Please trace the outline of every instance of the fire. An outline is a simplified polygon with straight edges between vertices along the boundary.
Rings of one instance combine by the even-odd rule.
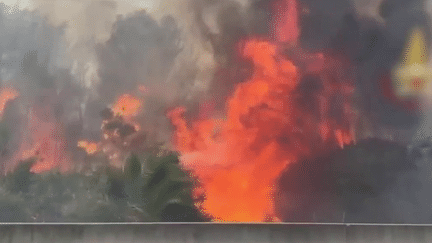
[[[111,108],[104,109],[101,114],[103,121],[101,129],[102,135],[102,140],[97,143],[84,140],[79,141],[77,146],[83,148],[87,154],[91,155],[101,151],[108,157],[110,165],[120,168],[124,165],[125,159],[130,152],[142,149],[144,142],[146,139],[146,133],[142,130],[141,126],[137,121],[137,117],[142,110],[142,102],[141,98],[126,93],[119,96],[118,98]],[[141,85],[137,87],[141,92],[145,92],[145,87]]]
[[[274,196],[276,180],[282,171],[293,162],[311,155],[317,148],[330,143],[341,147],[355,140],[350,125],[342,124],[330,115],[331,99],[340,94],[347,98],[353,90],[349,85],[344,86],[323,75],[324,90],[319,91],[319,112],[310,111],[299,105],[299,98],[302,94],[299,90],[302,74],[297,66],[280,53],[281,43],[290,43],[293,47],[299,38],[300,30],[298,23],[297,2],[293,0],[277,0],[273,6],[274,16],[274,42],[264,38],[253,38],[242,40],[239,44],[239,52],[246,59],[250,59],[254,65],[254,72],[250,79],[237,85],[232,95],[226,102],[225,118],[211,118],[214,106],[202,107],[203,112],[190,128],[183,116],[187,109],[180,107],[172,110],[168,115],[176,129],[174,139],[176,149],[180,152],[183,166],[192,170],[200,180],[202,188],[197,188],[195,193],[202,189],[206,195],[200,207],[218,221],[258,222],[270,219],[278,221],[274,211]],[[20,149],[19,160],[37,156],[37,160],[31,169],[35,174],[58,167],[62,170],[67,170],[70,160],[66,150],[68,146],[63,127],[49,103],[34,104],[28,116],[28,134]],[[145,140],[144,133],[137,132],[142,129],[135,119],[143,109],[143,102],[141,98],[131,94],[121,94],[113,105],[102,126],[103,140],[99,143],[82,140],[75,145],[82,148],[89,154],[94,154],[100,151],[107,154],[113,165],[120,165],[133,144]],[[3,89],[0,94],[0,116],[7,101],[16,97],[18,93],[11,89]],[[351,108],[348,101],[344,100],[344,115],[349,115]],[[147,88],[141,85],[137,89],[137,96],[149,92]],[[319,63],[331,60],[323,54],[317,54],[322,59]],[[320,65],[315,64],[310,70],[320,72]]]
[[[222,119],[207,119],[203,115],[189,127],[183,116],[186,110],[181,107],[174,109],[167,114],[175,128],[174,143],[180,153],[183,166],[193,171],[203,185],[195,190],[205,190],[205,200],[197,205],[217,221],[258,222],[270,219],[277,220],[274,210],[273,198],[276,180],[280,174],[290,163],[311,155],[320,148],[331,143],[341,147],[354,141],[351,123],[352,114],[348,99],[343,100],[345,105],[341,108],[348,124],[342,124],[330,114],[331,99],[338,95],[349,97],[354,89],[349,85],[343,85],[325,74],[321,75],[324,88],[315,98],[319,101],[319,114],[305,109],[299,102],[299,87],[301,74],[297,67],[278,52],[279,45],[262,38],[251,38],[241,42],[241,55],[253,61],[255,68],[251,79],[237,85],[233,94],[226,102],[226,117]],[[276,33],[278,41],[295,41],[298,37],[297,21],[287,18],[275,28],[285,28]],[[278,2],[285,6],[284,11],[292,13],[291,17],[296,18],[296,3],[292,0]],[[320,54],[328,63],[337,62]],[[327,64],[327,69],[335,68],[331,64]],[[308,100],[302,103],[312,102]]]
[[[96,153],[97,151],[98,153],[99,148],[98,144],[93,142],[89,142],[84,140],[82,140],[78,142],[78,147],[83,148],[85,150],[87,154],[91,155]]]
[[[59,129],[51,127],[46,130],[44,129],[40,132],[35,133],[31,135],[31,140],[36,141],[34,144],[30,143],[30,144],[25,143],[21,147],[31,147],[30,149],[26,149],[19,155],[18,160],[25,160],[34,157],[36,158],[36,162],[32,166],[30,171],[33,173],[40,173],[51,170],[55,168],[59,168],[61,172],[67,172],[69,169],[69,165],[70,161],[68,155],[66,151],[67,143],[64,137],[54,134],[60,132],[53,129]],[[52,129],[55,130],[51,132],[47,132],[48,129]],[[48,127],[50,126],[46,124],[41,125]]]
[[[60,172],[65,173],[70,170],[71,162],[69,154],[67,150],[68,145],[63,124],[59,118],[55,114],[54,104],[58,97],[55,91],[46,91],[45,95],[40,97],[28,109],[26,120],[26,125],[22,134],[20,147],[17,153],[15,153],[6,165],[6,173],[14,169],[20,161],[26,160],[32,158],[36,159],[31,168],[31,172],[35,173],[39,173],[51,170],[51,169],[58,168]],[[16,97],[18,93],[9,89],[1,93],[8,97]]]
[[[114,105],[112,109],[114,113],[120,116],[127,117],[136,116],[139,112],[142,107],[142,103],[141,100],[136,97],[129,94],[124,94],[119,97],[117,101]]]
[[[124,94],[120,96],[119,97],[114,105],[113,104],[112,110],[114,113],[114,115],[120,117],[135,128],[136,132],[137,131],[141,130],[141,125],[136,122],[135,117],[139,114],[143,107],[143,103],[142,99],[139,98],[130,94]],[[143,92],[147,89],[142,85],[139,85],[138,89]]]
[[[29,139],[30,143],[25,143],[24,147],[30,146],[30,153],[23,153],[21,160],[26,158],[23,156],[37,157],[37,162],[31,167],[31,172],[38,173],[48,171],[54,168],[59,168],[61,172],[68,172],[71,161],[66,149],[67,147],[67,141],[64,134],[63,126],[59,121],[55,119],[50,108],[48,107],[39,107],[35,106],[29,114],[29,129],[30,135]]]
[[[120,119],[133,127],[137,131],[141,131],[141,125],[137,123],[135,119],[138,114],[142,111],[143,105],[143,101],[139,98],[130,94],[124,94],[118,97],[116,102],[111,109],[114,114],[113,115],[112,119]],[[142,92],[146,92],[147,90],[145,86],[139,84],[138,90]],[[103,121],[105,125],[110,119]],[[105,133],[104,137],[108,136],[110,137],[111,135]]]
[[[15,89],[8,87],[4,87],[6,88],[2,88],[0,92],[0,117],[3,115],[7,102],[14,99],[18,97],[19,94],[18,93]]]
[[[338,144],[341,148],[343,148],[345,144],[350,144],[352,141],[353,140],[351,135],[350,134],[345,132],[340,129],[337,129],[335,132],[335,134]]]
[[[276,47],[268,42],[257,40],[250,40],[245,43],[244,55],[253,59],[256,66],[256,71],[252,79],[245,83],[238,85],[234,94],[228,101],[227,116],[225,120],[206,120],[195,123],[192,129],[188,128],[182,117],[184,109],[178,108],[168,114],[177,130],[175,142],[179,151],[183,152],[182,161],[186,167],[191,167],[203,183],[206,197],[202,207],[217,220],[246,222],[263,221],[266,215],[273,215],[273,210],[271,196],[274,186],[274,181],[287,164],[295,159],[296,151],[287,152],[290,148],[283,148],[279,142],[284,132],[290,133],[294,131],[283,131],[287,125],[292,124],[295,116],[291,107],[285,105],[291,102],[290,93],[294,92],[298,82],[297,68],[288,61],[273,59],[276,52]]]
[[[35,173],[40,173],[44,172],[49,171],[55,167],[55,161],[49,161],[39,160],[30,170],[30,172]]]

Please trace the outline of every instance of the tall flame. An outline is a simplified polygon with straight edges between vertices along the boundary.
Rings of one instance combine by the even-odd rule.
[[[285,59],[278,51],[278,45],[264,39],[252,38],[242,42],[241,54],[245,58],[251,59],[255,67],[252,77],[247,81],[237,85],[233,94],[226,102],[226,117],[222,119],[206,119],[204,115],[190,127],[183,116],[185,108],[179,107],[167,113],[175,128],[174,143],[180,153],[183,166],[193,171],[199,179],[202,185],[197,191],[204,190],[206,199],[197,205],[218,221],[228,221],[251,222],[266,221],[269,217],[277,220],[274,210],[274,192],[276,180],[284,168],[293,162],[310,155],[320,147],[330,143],[342,147],[354,139],[350,126],[343,126],[330,116],[330,98],[339,93],[349,96],[352,92],[352,87],[332,83],[330,78],[323,78],[324,89],[319,96],[319,115],[305,109],[298,103],[300,76],[299,70],[292,62]],[[298,36],[297,21],[286,17],[284,22],[277,26],[282,29],[288,26],[293,28],[279,31],[277,37],[278,41],[295,41]],[[287,13],[295,12],[295,0],[280,1],[281,4],[288,4]],[[349,116],[350,108],[347,102],[342,111]],[[293,14],[293,19],[298,16]]]
[[[182,115],[186,109],[182,108],[175,109],[168,114],[176,128],[175,141],[177,148],[182,154],[182,161],[185,166],[193,169],[202,182],[207,198],[201,206],[217,220],[246,222],[263,221],[267,215],[274,216],[272,196],[275,180],[287,164],[309,154],[311,147],[310,143],[316,142],[319,136],[313,140],[313,133],[318,134],[318,124],[302,125],[297,124],[299,116],[307,115],[295,106],[295,92],[299,81],[297,69],[291,62],[277,58],[276,46],[266,41],[253,39],[246,42],[243,54],[253,59],[256,67],[253,77],[248,81],[238,85],[234,94],[227,102],[227,115],[225,119],[210,119],[196,122],[190,130]],[[351,142],[351,138],[341,129],[334,129],[331,122],[324,123],[333,133],[340,145]],[[327,133],[321,139],[331,135]]]

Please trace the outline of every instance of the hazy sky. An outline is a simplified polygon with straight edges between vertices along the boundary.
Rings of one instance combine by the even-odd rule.
[[[33,1],[31,0],[1,0],[0,2],[2,2],[10,6],[17,6],[21,9],[27,9],[25,8],[32,9],[34,6],[34,2],[57,2],[57,4],[66,7],[70,5],[70,3],[74,3],[75,4],[81,2],[87,2],[87,0],[80,0],[82,1],[76,0],[58,0],[60,1],[52,0]],[[124,1],[120,1],[116,1],[119,5],[119,9],[124,11],[132,8],[136,9],[137,8],[142,8],[148,10],[146,11],[151,11],[154,6],[156,1],[154,0],[139,0],[141,1],[134,0]]]

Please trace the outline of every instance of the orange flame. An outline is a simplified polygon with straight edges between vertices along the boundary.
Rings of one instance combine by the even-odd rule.
[[[2,117],[5,108],[8,101],[12,100],[18,97],[19,94],[18,93],[15,89],[8,87],[4,88],[2,88],[0,92],[0,117]]]
[[[121,94],[110,110],[114,111],[115,116],[104,120],[101,128],[102,136],[102,140],[97,143],[82,140],[78,142],[77,146],[83,148],[87,154],[91,155],[101,151],[110,159],[110,165],[121,168],[125,158],[128,153],[135,148],[140,147],[137,143],[142,143],[145,132],[144,134],[140,125],[136,120],[136,116],[142,111],[142,100],[139,98],[130,94]],[[107,129],[105,125],[112,123],[120,123],[123,125],[132,125],[135,131],[125,137],[121,137],[119,127]],[[138,85],[138,90],[142,92],[147,92],[146,88],[142,85]]]
[[[296,101],[299,76],[297,68],[291,63],[278,55],[277,46],[267,41],[252,39],[246,41],[242,52],[243,56],[252,59],[255,65],[255,71],[251,79],[237,86],[233,95],[227,102],[226,119],[203,119],[195,122],[190,129],[182,116],[186,109],[179,107],[169,112],[168,116],[175,128],[174,141],[177,150],[182,154],[181,159],[183,166],[193,170],[201,182],[207,198],[199,206],[218,221],[232,221],[249,222],[264,221],[269,217],[277,220],[274,210],[273,194],[276,180],[282,171],[289,163],[310,155],[314,148],[331,138],[340,146],[352,142],[352,137],[348,130],[338,125],[329,115],[329,98],[336,93],[350,94],[352,89],[323,81],[327,86],[321,95],[321,111],[319,120],[315,121],[312,114],[298,106]],[[350,110],[348,106],[343,108]]]
[[[55,169],[56,163],[53,161],[47,161],[41,160],[36,163],[36,164],[31,167],[30,172],[33,173],[41,173],[52,170],[54,167]]]
[[[31,139],[36,142],[32,151],[37,151],[33,155],[39,158],[37,162],[31,167],[31,172],[36,173],[45,172],[57,167],[59,168],[61,172],[68,172],[71,161],[66,150],[67,146],[67,141],[63,133],[62,125],[57,121],[44,121],[33,115],[31,118]]]
[[[142,103],[141,100],[134,96],[129,94],[122,94],[117,100],[112,109],[114,113],[120,116],[127,117],[129,117],[136,116],[139,112],[142,107]]]
[[[264,220],[265,216],[273,214],[272,194],[274,186],[274,181],[287,164],[295,159],[295,153],[286,153],[287,148],[282,148],[278,141],[275,132],[281,132],[281,125],[292,123],[292,109],[284,104],[289,103],[289,94],[293,92],[298,82],[296,67],[287,61],[273,59],[276,52],[276,47],[266,41],[250,40],[245,45],[244,55],[253,59],[256,66],[256,71],[252,79],[245,83],[238,85],[234,94],[228,101],[227,119],[223,120],[206,120],[195,123],[191,131],[182,117],[183,108],[177,108],[168,114],[176,128],[175,141],[178,151],[183,152],[182,161],[186,167],[191,167],[203,183],[206,196],[202,208],[213,216],[216,220],[250,222]],[[284,90],[288,96],[282,96],[274,93],[279,90]],[[249,120],[248,125],[243,120]]]
[[[323,77],[324,90],[319,95],[319,119],[313,112],[305,110],[297,104],[299,77],[297,68],[278,53],[278,46],[262,40],[250,39],[243,43],[242,55],[252,60],[255,67],[253,76],[246,82],[237,85],[234,94],[227,102],[226,119],[206,119],[207,115],[203,116],[189,128],[183,117],[184,108],[176,108],[167,114],[175,128],[174,141],[176,148],[181,154],[181,162],[187,169],[192,169],[203,185],[196,189],[196,194],[203,190],[205,194],[205,200],[197,203],[197,207],[209,214],[217,221],[230,221],[251,222],[271,220],[279,221],[275,214],[273,198],[276,180],[282,171],[289,163],[306,156],[324,144],[333,141],[342,147],[353,140],[351,121],[353,116],[347,100],[343,111],[345,116],[349,117],[348,126],[340,126],[330,115],[330,99],[336,94],[342,93],[345,97],[350,95],[354,89],[334,82],[331,77]],[[273,35],[276,41],[295,44],[299,36],[297,5],[296,0],[279,0],[274,3]],[[326,63],[324,55],[318,54],[321,63]],[[320,71],[316,68],[312,71]]]
[[[91,155],[97,153],[99,149],[98,144],[93,142],[89,142],[84,140],[82,140],[78,142],[78,147],[83,148],[85,150],[87,154]]]
[[[67,149],[67,140],[66,140],[62,124],[55,116],[49,101],[47,104],[34,105],[29,111],[27,119],[27,127],[25,135],[19,151],[12,159],[11,163],[8,163],[6,171],[9,171],[14,169],[20,161],[34,157],[37,159],[30,169],[31,173],[39,173],[51,170],[51,169],[58,168],[62,174],[69,171],[71,164],[70,158]]]

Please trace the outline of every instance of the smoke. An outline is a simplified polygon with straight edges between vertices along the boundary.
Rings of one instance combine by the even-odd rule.
[[[318,1],[305,1],[299,1],[302,9],[301,20],[302,31],[300,37],[302,46],[308,50],[333,53],[344,56],[356,68],[355,72],[348,70],[347,75],[355,73],[356,85],[362,100],[362,110],[366,111],[365,115],[374,125],[373,132],[374,136],[394,139],[407,142],[411,139],[412,129],[418,122],[418,114],[412,110],[413,103],[392,100],[393,98],[386,97],[392,68],[399,61],[410,30],[415,26],[425,27],[427,37],[430,37],[429,17],[423,7],[423,1],[373,1],[349,1],[345,0],[335,1],[330,4]],[[399,130],[398,134],[385,135],[385,129]]]
[[[78,151],[76,144],[79,139],[99,140],[102,120],[99,114],[104,108],[114,103],[118,96],[125,93],[137,93],[137,87],[142,84],[146,89],[143,114],[139,114],[140,124],[155,140],[169,143],[172,131],[164,113],[167,109],[179,105],[186,106],[191,120],[200,116],[212,116],[224,111],[225,103],[237,84],[249,79],[253,72],[253,63],[238,56],[239,43],[244,37],[257,36],[275,37],[272,29],[275,18],[271,8],[272,0],[213,0],[81,1],[51,1],[33,0],[28,2],[22,1],[17,4],[0,5],[0,68],[2,85],[14,85],[20,97],[9,104],[2,121],[11,133],[2,152],[2,162],[14,164],[23,151],[33,148],[38,138],[31,135],[32,122],[28,118],[33,111],[42,125],[32,127],[44,131],[53,129],[66,138],[57,142],[63,146],[61,155],[65,162],[64,168],[72,167]],[[316,70],[322,68],[329,79],[336,77],[354,81],[359,100],[357,109],[362,119],[358,122],[359,138],[371,136],[391,139],[405,144],[410,142],[415,130],[422,136],[429,130],[428,96],[422,100],[424,122],[418,122],[421,116],[410,103],[398,101],[386,96],[386,84],[390,77],[390,71],[399,60],[410,29],[418,25],[425,27],[428,41],[431,36],[429,18],[424,1],[346,0],[321,1],[316,0],[298,0],[300,34],[297,46],[287,46],[286,54],[304,74],[301,83],[305,85],[300,92],[305,98],[304,103],[313,103],[314,91],[309,86],[320,82]],[[336,201],[342,205],[341,199],[325,188],[313,187],[296,200],[283,193],[281,203],[287,212],[292,212],[293,208],[283,204],[287,202],[300,204],[309,200],[324,199],[320,211],[342,210],[343,206],[332,208],[331,202]],[[397,211],[396,207],[415,207],[414,199],[406,194],[407,200],[389,199],[394,192],[390,189],[376,192],[375,201],[362,198],[359,204],[366,212],[378,204],[390,213]],[[314,186],[322,182],[323,170],[312,170],[317,161],[308,161],[298,171],[307,170]],[[388,182],[389,188],[401,188],[418,176],[411,169],[397,173],[402,176],[398,183]],[[344,119],[340,114],[342,102],[337,97],[332,101],[332,116]],[[317,52],[335,58],[331,62],[323,64]],[[367,181],[372,189],[383,182]],[[281,181],[291,176],[295,169],[281,176]],[[413,221],[407,216],[400,216],[398,220]],[[419,162],[417,166],[421,171],[424,165]],[[292,180],[302,189],[300,181]],[[297,218],[291,214],[290,221]],[[352,215],[352,220],[361,220]],[[419,182],[425,183],[426,177]]]
[[[16,132],[10,134],[10,138],[11,144],[7,144],[5,149],[10,152],[2,154],[7,156],[3,159],[4,161],[11,157],[18,150],[21,145],[16,143],[23,138],[27,136],[24,131],[25,129],[25,117],[29,109],[41,95],[43,91],[54,87],[53,77],[47,72],[51,67],[50,61],[52,52],[56,47],[62,33],[61,28],[55,28],[46,24],[44,20],[27,11],[16,11],[11,13],[11,9],[2,4],[1,7],[2,30],[1,47],[1,76],[3,87],[12,85],[19,93],[19,104],[14,105],[15,110],[8,109],[5,113],[5,121],[9,129]],[[14,117],[9,121],[20,120],[23,122],[7,122],[9,116]]]
[[[191,115],[197,115],[203,104],[214,103],[222,105],[235,83],[240,82],[251,72],[249,65],[232,56],[236,44],[243,36],[266,32],[268,14],[260,1],[172,1],[168,0],[127,2],[121,1],[9,1],[2,5],[0,27],[2,31],[1,42],[1,79],[4,85],[12,85],[19,93],[19,97],[7,111],[3,120],[13,135],[8,141],[4,161],[12,169],[21,158],[22,154],[45,146],[48,150],[60,145],[63,156],[76,158],[76,142],[80,137],[99,141],[102,118],[98,115],[104,108],[114,103],[117,97],[124,93],[135,93],[139,84],[146,88],[144,110],[139,119],[143,128],[149,131],[156,141],[170,143],[171,129],[165,115],[166,108],[181,105],[188,107]],[[44,138],[32,135],[31,128],[42,130],[54,129],[65,139],[49,145],[42,145],[37,141]],[[29,118],[35,114],[45,125],[37,125]]]
[[[314,52],[323,52],[346,61],[353,68],[339,71],[353,77],[360,101],[357,107],[362,117],[357,129],[364,133],[358,135],[359,139],[369,136],[394,141],[381,143],[377,140],[362,140],[356,145],[315,158],[300,161],[288,167],[279,180],[280,193],[276,201],[276,207],[283,219],[287,221],[296,221],[388,223],[428,223],[432,220],[429,211],[431,199],[429,195],[430,188],[430,86],[416,102],[400,101],[392,95],[388,88],[391,84],[391,72],[396,63],[400,62],[403,49],[406,45],[411,29],[416,26],[424,27],[428,46],[431,38],[429,8],[425,8],[426,1],[332,1],[332,4],[316,1],[305,1],[299,1],[301,16],[301,27],[300,44],[307,50]]]

